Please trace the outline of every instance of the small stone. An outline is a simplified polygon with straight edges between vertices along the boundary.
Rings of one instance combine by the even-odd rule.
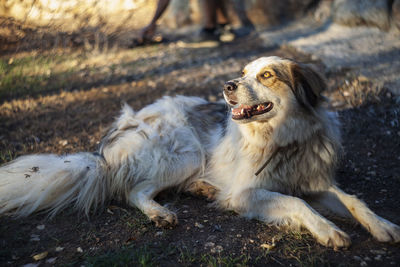
[[[362,261],[361,257],[357,256],[353,256],[353,259],[358,261]]]
[[[237,234],[236,237],[241,238],[243,236],[241,234]]]
[[[367,263],[365,261],[361,261],[360,266],[367,266]]]
[[[59,246],[55,248],[56,253],[57,252],[60,252],[64,250],[64,247],[61,247]]]
[[[195,225],[195,227],[200,228],[200,229],[205,228],[203,227],[205,226],[200,223],[196,222]]]
[[[382,250],[370,250],[371,253],[377,255],[385,255],[386,253],[386,251]]]
[[[161,231],[159,231],[155,233],[156,238],[158,236],[162,236],[163,234],[163,232]]]
[[[378,255],[374,257],[374,260],[379,261],[383,260],[382,259],[382,255]]]
[[[216,224],[215,226],[214,224],[214,231],[222,232],[222,230],[221,226]]]
[[[366,261],[371,261],[371,257],[370,259],[368,256],[363,259]]]
[[[39,235],[33,234],[32,233],[30,241],[36,241],[36,242],[40,241]]]
[[[45,225],[38,225],[36,228],[39,230],[44,230],[45,229]]]
[[[55,262],[57,258],[58,257],[52,257],[54,258],[50,258],[46,260],[46,263],[52,264],[55,263]]]
[[[204,246],[205,248],[206,249],[207,249],[211,248],[215,246],[215,243],[213,242],[206,242]]]
[[[221,253],[223,251],[223,247],[220,245],[218,245],[216,246],[212,248],[211,248],[210,252],[214,254],[217,253]]]
[[[216,240],[216,236],[214,235],[210,235],[209,237],[208,235],[207,241],[215,241]]]
[[[185,213],[185,214],[189,212],[188,210],[184,210],[183,213]]]
[[[82,253],[83,253],[83,249],[80,247],[78,247],[77,250],[77,252]]]

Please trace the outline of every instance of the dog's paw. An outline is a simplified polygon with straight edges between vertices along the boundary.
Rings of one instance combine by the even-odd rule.
[[[155,223],[156,227],[165,228],[171,228],[177,225],[178,224],[178,220],[176,214],[172,212],[169,211],[169,212],[160,213],[155,215],[150,216],[151,221],[152,221]]]
[[[351,240],[349,236],[344,232],[338,229],[332,228],[331,229],[327,231],[327,233],[321,236],[317,237],[318,241],[323,245],[327,247],[331,247],[335,249],[346,248],[350,246],[351,244]]]
[[[216,195],[218,191],[215,187],[208,183],[204,181],[196,181],[192,183],[191,183],[186,190],[192,194],[198,196],[203,196],[207,198],[207,200],[212,201],[213,201],[216,199]]]
[[[380,217],[379,216],[377,221],[373,226],[369,225],[368,229],[374,237],[376,239],[380,242],[396,242],[394,243],[400,242],[400,226],[397,225],[387,220]]]

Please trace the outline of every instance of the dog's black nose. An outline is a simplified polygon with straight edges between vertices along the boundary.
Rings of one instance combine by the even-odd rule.
[[[224,90],[229,91],[233,91],[237,89],[237,84],[231,81],[229,81],[225,83],[224,86]]]

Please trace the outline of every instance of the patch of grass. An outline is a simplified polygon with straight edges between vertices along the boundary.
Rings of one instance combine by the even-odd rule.
[[[133,229],[140,229],[144,227],[148,227],[152,225],[151,221],[149,220],[147,216],[143,214],[140,210],[136,208],[132,208],[133,211],[129,212],[125,211],[124,216],[123,214],[122,218],[125,222],[127,226]]]
[[[218,267],[222,266],[227,267],[231,267],[235,266],[236,267],[249,266],[250,262],[250,257],[247,255],[234,256],[232,255],[221,256],[221,255],[216,256],[209,254],[205,254],[201,256],[200,261],[210,267]]]
[[[186,266],[190,266],[192,265],[198,260],[196,254],[191,251],[185,247],[186,248],[181,248],[179,249],[179,253],[178,260],[181,265]]]
[[[287,259],[292,259],[296,261],[296,265],[301,266],[329,266],[329,263],[322,255],[325,249],[316,248],[316,244],[313,238],[309,234],[302,232],[298,232],[294,231],[289,233],[285,236],[285,242],[280,242],[283,246],[279,251],[280,257]]]
[[[14,59],[0,59],[0,99],[8,98],[16,96],[27,95],[33,95],[55,89],[60,89],[67,84],[67,82],[71,75],[77,62],[70,59],[75,57],[74,55],[54,54],[44,55],[31,55]],[[74,65],[70,63],[74,61]]]
[[[15,154],[10,150],[6,150],[4,151],[0,151],[0,164],[13,160],[15,158]]]
[[[156,266],[156,261],[155,263],[156,256],[147,246],[139,248],[135,248],[131,246],[125,247],[117,251],[111,252],[104,254],[96,256],[91,256],[87,257],[86,261],[85,266],[107,267],[132,266]]]

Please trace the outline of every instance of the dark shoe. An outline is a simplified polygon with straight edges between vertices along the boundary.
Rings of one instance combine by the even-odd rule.
[[[219,33],[215,28],[209,29],[203,28],[192,38],[188,41],[195,43],[206,42],[211,41],[215,42],[219,42],[219,37],[220,37]]]
[[[255,29],[254,25],[251,24],[251,25],[242,26],[236,29],[233,29],[232,31],[236,38],[241,38],[246,36],[252,33]]]

